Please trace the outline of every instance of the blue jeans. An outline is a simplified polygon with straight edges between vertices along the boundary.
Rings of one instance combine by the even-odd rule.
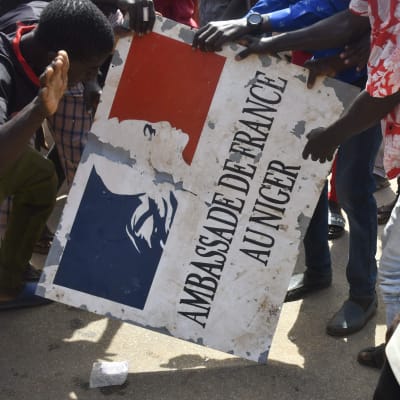
[[[339,203],[347,214],[349,225],[349,254],[346,274],[350,289],[350,296],[358,298],[369,298],[374,296],[377,272],[376,260],[375,259],[377,234],[377,208],[374,196],[375,184],[373,176],[374,161],[382,139],[380,124],[344,142],[338,150],[336,172],[336,189]],[[322,279],[332,274],[327,234],[328,230],[328,212],[327,189],[325,185],[317,206],[304,239],[305,253],[307,269],[306,274],[311,279]]]
[[[375,161],[382,139],[380,123],[345,142],[339,149],[338,153],[336,175],[336,188],[339,203],[347,214],[349,225],[349,255],[346,273],[350,288],[350,297],[374,297],[375,289],[377,274],[377,264],[375,260],[377,236],[377,208],[374,196],[375,186],[373,171]]]
[[[307,268],[306,272],[307,278],[311,281],[316,281],[330,279],[332,274],[331,265],[331,260],[328,239],[328,186],[326,182],[323,189],[306,233],[303,241],[305,252],[305,261]]]
[[[380,261],[379,278],[381,293],[386,310],[386,321],[388,329],[394,318],[400,311],[400,226],[400,197],[399,197],[393,209],[389,220],[384,229],[382,237],[382,255]]]

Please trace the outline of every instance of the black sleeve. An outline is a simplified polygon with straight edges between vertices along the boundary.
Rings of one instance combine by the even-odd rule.
[[[0,125],[7,121],[10,117],[12,107],[10,107],[14,91],[14,81],[10,66],[8,61],[1,57],[0,58]]]
[[[37,23],[43,10],[48,4],[48,2],[42,1],[32,1],[28,2],[20,2],[21,4],[15,4],[13,8],[2,14],[0,11],[0,32],[6,33],[8,35],[15,35],[16,30],[17,26],[17,22],[21,22],[28,25],[32,24]]]

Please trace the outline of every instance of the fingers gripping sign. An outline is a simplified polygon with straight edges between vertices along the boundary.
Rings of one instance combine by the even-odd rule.
[[[330,58],[321,58],[323,59],[310,60],[306,61],[304,65],[309,71],[307,82],[307,88],[312,89],[318,77],[322,76],[326,76],[333,77],[336,75],[336,71],[334,68]]]
[[[194,47],[198,48],[202,51],[222,51],[222,44],[218,44],[220,42],[222,43],[222,35],[223,35],[222,31],[217,28],[219,27],[209,24],[206,30],[201,31],[198,35],[195,36],[194,41]]]
[[[274,42],[271,37],[260,37],[248,35],[239,40],[239,44],[240,44],[246,47],[246,49],[238,53],[235,58],[238,61],[242,60],[246,58],[251,54],[269,54],[273,55],[277,53],[277,50],[275,49]]]
[[[129,18],[129,28],[137,34],[142,35],[151,32],[153,29],[154,24],[156,15],[153,1],[149,0],[120,0],[118,4],[121,9],[128,12]]]
[[[51,116],[57,110],[59,102],[63,96],[68,84],[69,59],[67,53],[61,49],[53,60],[46,68],[42,75],[40,77],[40,83],[41,87],[39,91],[38,98],[43,112],[46,117]]]
[[[209,23],[197,31],[194,37],[192,46],[203,51],[221,51],[224,44],[236,40],[248,32],[249,28],[246,23],[246,18],[237,20],[217,21]]]
[[[318,160],[322,163],[332,160],[337,146],[336,144],[331,143],[330,138],[331,136],[325,128],[318,128],[311,131],[307,136],[308,141],[302,153],[303,158],[306,159],[310,156],[313,161],[317,161]]]

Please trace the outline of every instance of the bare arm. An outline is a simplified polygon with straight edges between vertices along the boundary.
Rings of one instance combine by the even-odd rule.
[[[30,139],[42,123],[45,118],[55,113],[59,102],[62,97],[67,86],[69,63],[68,57],[66,51],[59,51],[52,63],[45,70],[40,79],[41,87],[37,96],[14,117],[0,126],[0,174],[6,168],[13,164],[20,156],[26,147]]]
[[[348,43],[357,40],[370,30],[369,18],[358,16],[354,14],[349,10],[345,10],[330,17],[320,21],[308,27],[301,29],[266,38],[247,37],[243,40],[243,44],[249,48],[238,54],[238,59],[242,59],[253,53],[274,53],[282,51],[297,50],[318,50],[330,48],[342,47]]]
[[[371,97],[366,91],[362,91],[356,98],[347,111],[335,122],[326,128],[319,128],[312,131],[307,136],[309,140],[304,149],[303,156],[306,160],[310,154],[312,160],[319,160],[321,163],[332,159],[334,152],[339,145],[351,137],[371,127],[377,123],[390,112],[391,112],[396,105],[400,103],[400,92],[393,95],[382,98]]]

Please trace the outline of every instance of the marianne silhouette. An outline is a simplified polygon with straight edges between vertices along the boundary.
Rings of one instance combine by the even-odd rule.
[[[140,309],[144,308],[175,214],[178,203],[172,191],[165,198],[150,198],[144,193],[133,195],[121,195],[110,192],[93,167],[89,178],[54,281],[55,284]]]

